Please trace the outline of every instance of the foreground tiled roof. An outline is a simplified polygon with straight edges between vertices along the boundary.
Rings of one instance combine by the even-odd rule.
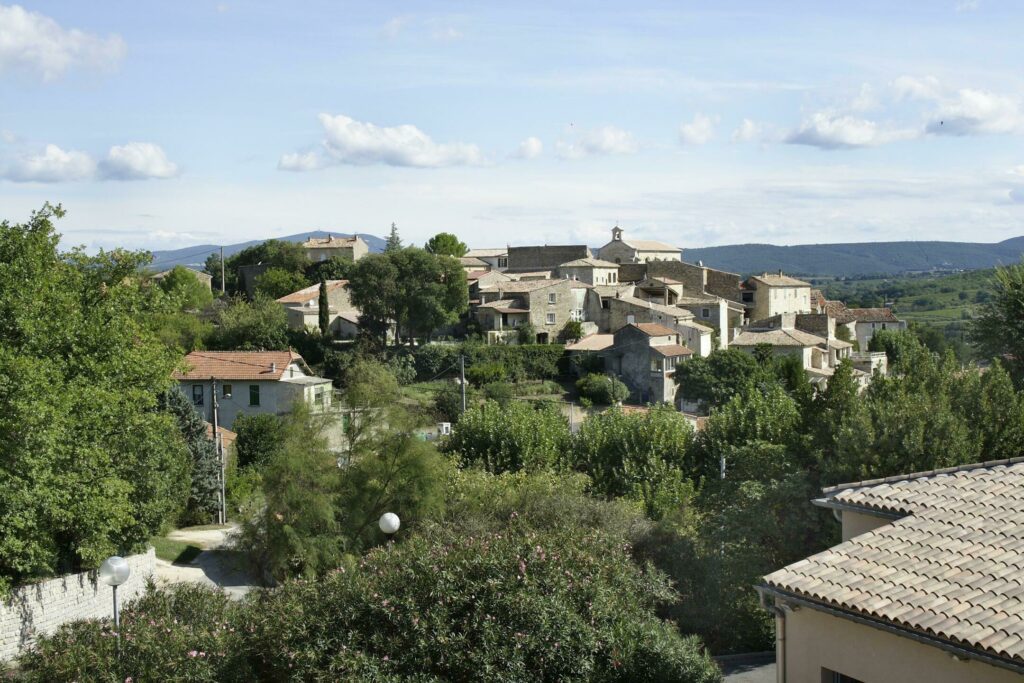
[[[178,380],[208,380],[212,377],[222,380],[258,380],[279,381],[293,360],[303,361],[299,354],[289,351],[266,351],[260,352],[238,351],[193,351],[186,356],[184,361],[185,367],[184,372],[174,372],[173,377]]]
[[[760,344],[768,344],[774,346],[805,347],[817,346],[827,342],[825,338],[796,329],[777,329],[773,330],[753,331],[745,331],[736,336],[736,338],[729,342],[730,346],[751,347]]]
[[[854,319],[860,322],[899,322],[899,320],[890,308],[848,308],[847,310]]]
[[[302,303],[318,298],[319,294],[319,283],[318,283],[278,298],[276,301],[283,304]],[[326,280],[328,293],[347,286],[349,281],[347,280]]]
[[[890,523],[764,577],[766,587],[857,616],[872,619],[1017,665],[1024,665],[1024,458],[1002,461],[846,485],[825,490],[826,498],[818,504],[899,518]]]

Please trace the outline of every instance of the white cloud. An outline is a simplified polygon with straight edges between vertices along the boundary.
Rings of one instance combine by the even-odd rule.
[[[517,151],[514,156],[523,159],[534,159],[541,155],[543,151],[543,143],[539,138],[531,136],[522,141],[519,146]]]
[[[0,5],[0,71],[25,71],[48,81],[56,79],[74,66],[84,66],[96,68],[109,68],[117,64],[124,56],[126,49],[124,41],[116,34],[105,38],[76,29],[65,29],[52,19],[42,14],[28,11],[17,5],[8,6]]]
[[[1024,165],[1019,165],[1012,168],[1008,171],[1011,175],[1024,176]]]
[[[714,136],[717,123],[717,117],[714,119],[708,116],[699,113],[694,116],[693,122],[681,124],[679,131],[680,140],[683,144],[692,145],[703,145],[710,141]]]
[[[27,155],[16,160],[4,173],[4,177],[15,182],[35,182],[52,183],[90,179],[95,173],[95,163],[88,154],[78,151],[66,151],[55,145],[49,143],[41,154]]]
[[[934,77],[917,78],[904,76],[892,82],[898,96],[934,103],[935,109],[929,115],[925,130],[929,134],[963,136],[985,134],[1005,134],[1024,133],[1024,110],[1020,98],[972,88],[957,89],[946,86]]]
[[[979,7],[979,0],[961,0],[955,4],[955,11],[958,13],[976,11]]]
[[[100,174],[104,179],[125,180],[164,179],[178,175],[179,170],[177,165],[167,159],[166,155],[161,147],[152,143],[130,142],[124,145],[111,147],[106,158],[99,165]]]
[[[732,142],[748,142],[763,139],[765,132],[764,124],[745,118],[737,128],[733,132],[731,136]]]
[[[348,116],[322,113],[318,117],[325,134],[322,157],[314,152],[285,154],[281,158],[277,167],[283,170],[304,171],[313,170],[334,164],[361,165],[383,164],[392,166],[430,168],[449,166],[483,164],[484,158],[478,146],[464,143],[437,143],[415,126],[408,124],[391,127],[378,126],[372,123],[358,121]]]
[[[18,136],[12,131],[3,128],[0,132],[0,138],[4,143],[11,144],[15,143],[18,139]]]
[[[605,126],[579,134],[574,142],[567,142],[559,141],[556,146],[558,154],[562,159],[578,159],[588,156],[622,154],[631,154],[636,152],[639,147],[634,135],[628,131],[612,126]]]
[[[788,134],[783,141],[787,143],[813,146],[825,149],[842,149],[875,146],[899,140],[910,139],[917,136],[918,132],[908,129],[895,129],[883,127],[874,121],[857,117],[829,112],[817,112],[803,122],[800,127]]]
[[[412,20],[412,15],[401,15],[392,18],[386,22],[381,31],[384,37],[390,39],[395,39]]]

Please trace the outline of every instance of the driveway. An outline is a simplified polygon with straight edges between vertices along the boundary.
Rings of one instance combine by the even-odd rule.
[[[776,669],[774,653],[755,653],[749,654],[725,656],[715,658],[723,672],[725,683],[776,683]]]
[[[229,548],[229,537],[238,530],[237,524],[223,527],[208,527],[179,529],[168,534],[168,538],[197,546],[204,549],[189,564],[176,564],[157,558],[156,563],[156,585],[167,585],[175,583],[199,583],[222,588],[233,597],[237,599],[259,584],[257,578],[250,570],[239,553]]]

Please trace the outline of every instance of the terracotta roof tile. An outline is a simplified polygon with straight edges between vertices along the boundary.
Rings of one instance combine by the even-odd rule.
[[[631,323],[630,325],[640,330],[649,336],[665,336],[670,335],[674,336],[679,334],[673,329],[657,323]]]
[[[992,656],[1006,659],[1020,665],[1024,659],[1024,458],[947,469],[828,488],[820,505],[861,508],[868,514],[903,515],[896,520],[764,577],[767,587],[932,636]]]
[[[265,351],[259,352],[237,351],[194,351],[185,356],[184,371],[176,371],[172,376],[178,380],[208,380],[212,377],[222,380],[260,380],[275,381],[280,380],[293,361],[304,362],[299,354],[289,351]]]
[[[890,308],[848,308],[847,310],[854,320],[862,322],[899,322],[899,320]]]
[[[303,303],[315,299],[319,296],[319,283],[318,283],[279,298],[275,301],[282,304]],[[327,280],[327,284],[328,294],[340,288],[347,287],[349,280]]]

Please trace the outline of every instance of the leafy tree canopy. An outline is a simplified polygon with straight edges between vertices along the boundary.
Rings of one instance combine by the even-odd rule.
[[[200,281],[198,277],[189,269],[179,265],[174,267],[159,283],[160,288],[177,302],[181,310],[201,310],[212,302],[213,296],[209,287]]]
[[[283,307],[274,300],[259,294],[251,303],[238,298],[233,299],[230,305],[220,310],[216,325],[206,339],[206,347],[212,350],[250,350],[254,351],[287,350],[288,346],[286,314]]]
[[[426,244],[424,249],[431,254],[449,256],[457,258],[464,256],[468,249],[466,244],[459,240],[457,236],[448,232],[441,232],[431,238]]]

